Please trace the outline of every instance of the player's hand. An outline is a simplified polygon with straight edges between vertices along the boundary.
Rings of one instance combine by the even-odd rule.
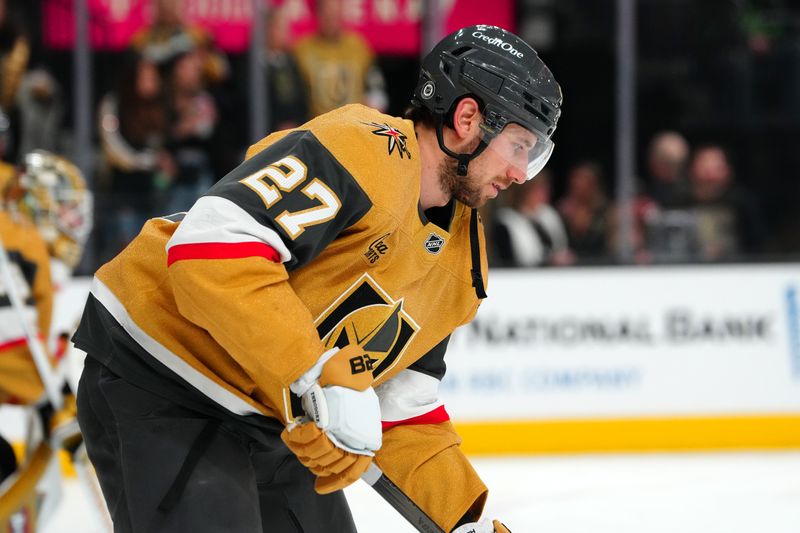
[[[314,366],[290,386],[291,390],[301,397],[303,407],[308,418],[317,424],[336,446],[352,453],[372,456],[374,451],[380,449],[382,434],[379,400],[372,386],[373,377],[367,355],[359,346],[349,345],[339,350],[333,349],[326,352]]]
[[[312,368],[291,385],[291,390],[302,398],[303,407],[310,421],[291,422],[281,436],[287,445],[310,470],[318,476],[316,490],[321,493],[331,492],[344,487],[355,481],[367,468],[374,453],[380,448],[382,436],[379,401],[371,385],[373,377],[365,360],[368,356],[359,347],[351,345],[339,350],[327,351]]]
[[[498,520],[488,521],[490,520],[481,520],[480,522],[476,522],[465,524],[452,531],[452,533],[511,533],[507,527]]]
[[[357,480],[367,469],[371,461],[371,456],[351,453],[335,445],[321,429],[314,422],[308,422],[284,429],[281,435],[282,440],[298,458],[303,465],[316,475],[315,490],[321,494],[327,494],[344,488]]]

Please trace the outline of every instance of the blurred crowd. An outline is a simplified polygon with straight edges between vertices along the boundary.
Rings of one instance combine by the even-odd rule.
[[[106,233],[98,236],[101,261],[114,255],[137,234],[146,219],[159,214],[186,211],[201,194],[243,158],[246,141],[241,134],[242,116],[225,122],[226,105],[230,106],[230,66],[223,52],[215,48],[208,32],[183,20],[179,0],[157,0],[153,24],[135,35],[118,73],[116,86],[102,98],[99,110],[99,133],[103,157],[103,171],[98,181],[106,185],[105,197],[110,219],[100,225]],[[317,0],[316,5],[321,23],[317,32],[290,44],[285,9],[279,5],[267,11],[263,63],[269,96],[267,133],[300,125],[310,118],[347,103],[359,102],[385,109],[385,98],[382,94],[383,80],[374,66],[374,55],[362,37],[343,28],[340,0]]]
[[[96,154],[91,181],[95,198],[95,228],[84,273],[121,251],[149,217],[186,210],[201,193],[240,162],[250,139],[247,135],[248,111],[242,96],[247,80],[241,69],[215,45],[210,32],[183,19],[180,0],[153,0],[153,22],[134,36],[127,51],[116,55],[112,80],[102,86],[96,98]],[[638,139],[646,148],[640,167],[634,204],[633,262],[641,264],[735,261],[760,257],[769,231],[764,204],[741,180],[728,146],[721,142],[690,143],[687,133],[677,128]],[[484,213],[493,264],[510,267],[612,264],[620,261],[620,208],[615,204],[613,175],[606,158],[573,159],[558,150],[555,163],[530,182],[506,192],[501,203]],[[407,102],[394,101],[387,87],[408,82],[382,73],[381,62],[362,35],[346,29],[342,16],[342,0],[315,0],[316,31],[293,41],[285,9],[277,5],[266,10],[262,67],[267,80],[268,100],[264,134],[297,126],[319,114],[347,103],[358,102],[389,112],[400,112]],[[32,44],[26,32],[25,13],[11,10],[12,0],[0,0],[0,157],[14,163],[36,148],[69,155],[72,150],[68,124],[71,119],[64,87],[45,62],[30,62]],[[770,27],[751,15],[751,56],[757,57],[770,42]],[[570,101],[570,79],[565,79],[566,115],[581,115],[581,103]],[[539,24],[536,35],[545,35],[547,27]],[[544,1],[538,14],[546,11],[552,2]],[[547,53],[548,43],[534,43]],[[644,84],[653,77],[644,69]],[[675,125],[664,119],[665,128]]]
[[[735,172],[725,148],[717,144],[704,144],[692,147],[679,132],[665,131],[657,134],[649,143],[644,176],[638,180],[632,209],[633,225],[633,260],[636,264],[729,262],[755,256],[761,252],[767,232],[762,209],[756,198],[735,180]],[[564,177],[565,193],[556,201],[552,194],[553,175],[548,170],[516,189],[509,189],[505,203],[489,216],[495,263],[499,266],[525,266],[587,264],[612,264],[618,262],[620,243],[619,208],[607,193],[608,187],[602,166],[594,161],[581,161],[571,166]]]

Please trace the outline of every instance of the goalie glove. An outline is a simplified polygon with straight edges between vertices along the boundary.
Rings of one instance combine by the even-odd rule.
[[[452,533],[511,533],[507,527],[498,520],[489,521],[487,518],[478,522],[476,522],[465,524],[455,529]]]
[[[372,375],[363,363],[363,357],[367,357],[359,347],[351,345],[341,349],[333,349],[325,352],[314,366],[290,386],[291,391],[300,396],[308,419],[301,419],[290,423],[282,433],[282,439],[304,465],[318,477],[314,488],[320,493],[326,493],[341,489],[355,481],[368,467],[374,454],[381,446],[381,429],[379,401],[372,387]]]

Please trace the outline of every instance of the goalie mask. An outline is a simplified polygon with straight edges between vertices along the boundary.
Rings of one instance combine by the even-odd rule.
[[[18,194],[16,204],[18,210],[33,221],[48,246],[51,257],[59,260],[71,269],[76,266],[82,254],[84,245],[92,228],[92,194],[87,190],[85,180],[80,170],[67,159],[43,150],[37,150],[25,155],[23,167],[18,179]]]
[[[554,146],[551,139],[561,112],[562,97],[561,88],[533,48],[514,34],[495,26],[476,25],[462,29],[444,38],[424,59],[412,104],[429,110],[437,119],[437,135],[441,149],[459,162],[459,175],[466,175],[468,162],[489,147],[530,179],[542,169],[550,158]],[[481,126],[482,142],[472,154],[457,154],[445,146],[442,135],[442,126],[452,120],[450,116],[459,100],[468,95],[479,100],[483,117]],[[513,123],[520,127],[507,129]]]

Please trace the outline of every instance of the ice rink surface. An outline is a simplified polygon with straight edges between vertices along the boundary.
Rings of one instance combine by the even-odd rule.
[[[488,516],[500,518],[515,533],[800,533],[800,452],[737,453],[706,454],[581,455],[487,458],[474,458],[474,465],[491,490],[487,507]],[[407,524],[365,484],[361,482],[346,490],[360,533],[414,533],[414,529]],[[87,502],[76,481],[72,479],[67,481],[62,501],[52,520],[41,530],[45,533],[92,533]]]

